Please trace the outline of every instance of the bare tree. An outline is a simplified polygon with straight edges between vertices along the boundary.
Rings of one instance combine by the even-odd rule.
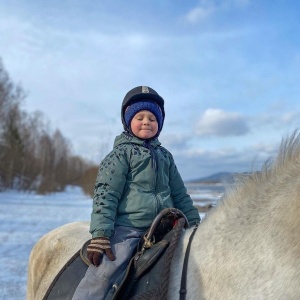
[[[28,114],[20,108],[22,100],[26,97],[21,87],[13,84],[3,66],[0,58],[0,189],[11,188],[27,190],[36,190],[41,193],[47,193],[55,191],[62,191],[69,184],[81,184],[80,180],[87,169],[91,168],[92,164],[78,156],[75,156],[70,152],[71,146],[69,142],[57,128],[52,135],[50,128],[46,122],[44,116],[40,113]]]

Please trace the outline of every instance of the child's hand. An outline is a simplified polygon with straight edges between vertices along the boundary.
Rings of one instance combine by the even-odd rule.
[[[100,238],[96,238],[92,239],[88,247],[87,248],[87,255],[90,262],[92,264],[98,267],[101,263],[102,262],[103,254],[104,253],[107,255],[108,259],[112,261],[116,259],[111,249],[110,242],[109,238],[103,237],[98,237]]]

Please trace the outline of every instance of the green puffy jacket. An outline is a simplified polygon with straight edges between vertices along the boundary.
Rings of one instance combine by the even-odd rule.
[[[171,153],[164,148],[160,146],[160,142],[156,139],[150,142],[146,148],[145,141],[122,133],[122,134],[116,137],[113,150],[107,155],[101,163],[96,181],[93,202],[93,210],[91,216],[91,220],[90,231],[93,237],[111,237],[114,233],[114,226],[117,225],[133,227],[140,229],[148,229],[153,220],[162,209],[172,207],[180,209],[186,216],[191,226],[200,221],[198,210],[193,206],[192,200],[188,194],[181,177],[176,167]]]

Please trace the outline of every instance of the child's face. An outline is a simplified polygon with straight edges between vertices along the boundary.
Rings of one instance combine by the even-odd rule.
[[[138,112],[133,118],[131,122],[131,129],[133,134],[138,137],[142,139],[149,139],[153,137],[157,134],[158,130],[158,123],[154,114],[149,111],[145,110],[141,110],[143,111]]]

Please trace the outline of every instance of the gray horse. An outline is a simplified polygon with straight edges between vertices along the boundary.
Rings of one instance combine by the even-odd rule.
[[[239,179],[237,183],[226,191],[224,196],[217,206],[210,210],[196,232],[191,249],[188,268],[187,299],[300,299],[300,134],[296,131],[292,136],[282,141],[277,157],[265,163],[261,171],[252,173]],[[42,299],[53,279],[62,267],[90,236],[88,232],[89,222],[76,222],[61,227],[47,234],[39,240],[32,250],[29,261],[27,296],[28,300]],[[185,231],[173,258],[170,277],[168,299],[179,299],[179,291],[184,254],[191,229]]]

